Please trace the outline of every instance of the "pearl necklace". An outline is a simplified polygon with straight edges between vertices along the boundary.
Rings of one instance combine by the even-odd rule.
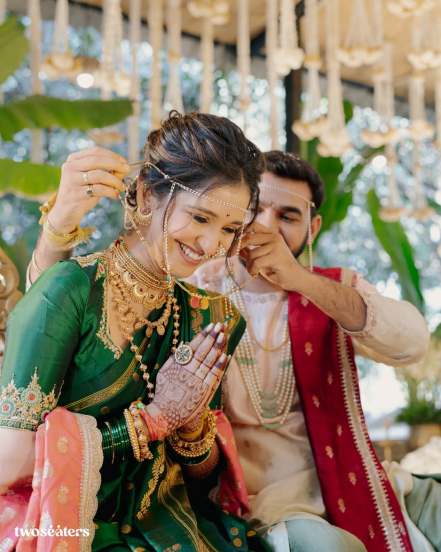
[[[292,364],[288,326],[287,304],[284,316],[286,320],[281,358],[279,362],[276,382],[272,390],[264,390],[256,359],[251,338],[247,328],[237,348],[234,356],[245,384],[252,404],[260,424],[267,429],[277,429],[284,424],[290,411],[294,396],[295,388],[295,382]],[[234,295],[234,302],[246,319],[250,318],[247,312],[245,301],[239,290]]]

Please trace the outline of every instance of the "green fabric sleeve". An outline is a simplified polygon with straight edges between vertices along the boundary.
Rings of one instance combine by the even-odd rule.
[[[65,261],[58,263],[45,272],[19,302],[9,317],[7,327],[5,355],[0,380],[0,426],[36,430],[46,413],[55,408],[64,377],[77,347],[81,332],[81,327],[90,287],[90,279],[75,261]]]

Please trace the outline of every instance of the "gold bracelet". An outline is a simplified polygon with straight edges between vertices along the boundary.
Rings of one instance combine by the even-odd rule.
[[[47,218],[50,211],[53,207],[56,201],[57,197],[57,192],[54,192],[39,208],[41,215],[39,221],[39,225],[43,225]]]
[[[177,432],[172,433],[168,438],[169,443],[175,452],[181,456],[191,458],[201,456],[207,453],[212,447],[216,437],[217,429],[215,416],[211,410],[206,413],[207,414],[205,422],[205,433],[202,439],[198,441],[188,441],[182,440]]]
[[[147,428],[141,416],[139,409],[132,403],[129,408],[129,411],[133,419],[137,440],[139,446],[140,452],[140,461],[153,458],[153,455],[150,450],[148,446],[149,440],[149,436]]]
[[[204,429],[206,417],[207,415],[207,411],[204,411],[201,417],[198,425],[194,431],[186,433],[178,430],[178,434],[181,439],[185,441],[194,441],[199,440],[201,436]]]
[[[60,233],[53,227],[48,218],[47,217],[43,225],[43,230],[48,240],[59,249],[63,251],[68,251],[83,242],[89,239],[94,230],[93,228],[89,227],[83,228],[77,225],[70,233]]]
[[[126,423],[131,445],[132,447],[134,458],[139,462],[141,462],[141,453],[136,431],[133,418],[131,414],[127,408],[123,412]]]

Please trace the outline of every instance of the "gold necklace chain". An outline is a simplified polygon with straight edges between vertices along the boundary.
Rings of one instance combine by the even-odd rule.
[[[128,250],[124,240],[120,239],[115,242],[113,254],[115,262],[116,262],[125,270],[131,273],[138,281],[146,286],[166,291],[171,287],[170,283],[165,280],[162,280],[149,272],[146,269]]]
[[[172,281],[167,290],[159,290],[162,297],[160,306],[165,306],[161,316],[155,321],[151,321],[137,314],[130,306],[133,295],[132,290],[117,267],[113,256],[120,242],[116,241],[113,246],[109,248],[107,256],[107,276],[112,294],[112,304],[118,315],[118,324],[120,332],[130,344],[130,349],[139,365],[139,369],[146,384],[149,399],[154,398],[154,386],[149,380],[150,376],[148,366],[142,361],[145,343],[144,339],[138,347],[134,344],[133,332],[145,326],[145,336],[149,340],[155,330],[159,336],[164,335],[173,310],[173,334],[171,352],[175,351],[178,343],[180,322],[180,308],[174,295],[174,286]],[[145,274],[145,269],[140,265]],[[122,254],[120,249],[120,254],[119,259]]]
[[[160,288],[155,282],[156,278],[152,276],[136,262],[136,260],[131,256],[123,243],[116,241],[109,251],[110,277],[114,277],[115,273],[119,276],[118,284],[124,287],[127,295],[136,303],[139,303],[151,310],[161,308],[166,301],[168,290],[171,289],[168,284],[166,289],[162,284]]]
[[[247,330],[251,341],[260,348],[266,352],[270,353],[279,351],[281,349],[288,343],[289,339],[289,335],[288,322],[286,324],[284,333],[284,337],[281,343],[274,347],[269,347],[261,343],[257,338],[247,309],[245,300],[242,293],[243,287],[236,290],[236,295],[237,299],[236,302],[244,317],[246,321],[247,325]],[[283,299],[282,304],[283,306]]]

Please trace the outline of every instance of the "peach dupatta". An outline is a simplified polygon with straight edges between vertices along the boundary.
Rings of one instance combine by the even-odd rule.
[[[95,530],[93,521],[97,508],[97,495],[100,485],[100,470],[103,460],[100,432],[97,428],[95,418],[81,414],[75,414],[60,407],[52,411],[38,428],[36,436],[36,457],[32,485],[24,483],[16,485],[0,497],[0,552],[49,552],[90,551]]]

